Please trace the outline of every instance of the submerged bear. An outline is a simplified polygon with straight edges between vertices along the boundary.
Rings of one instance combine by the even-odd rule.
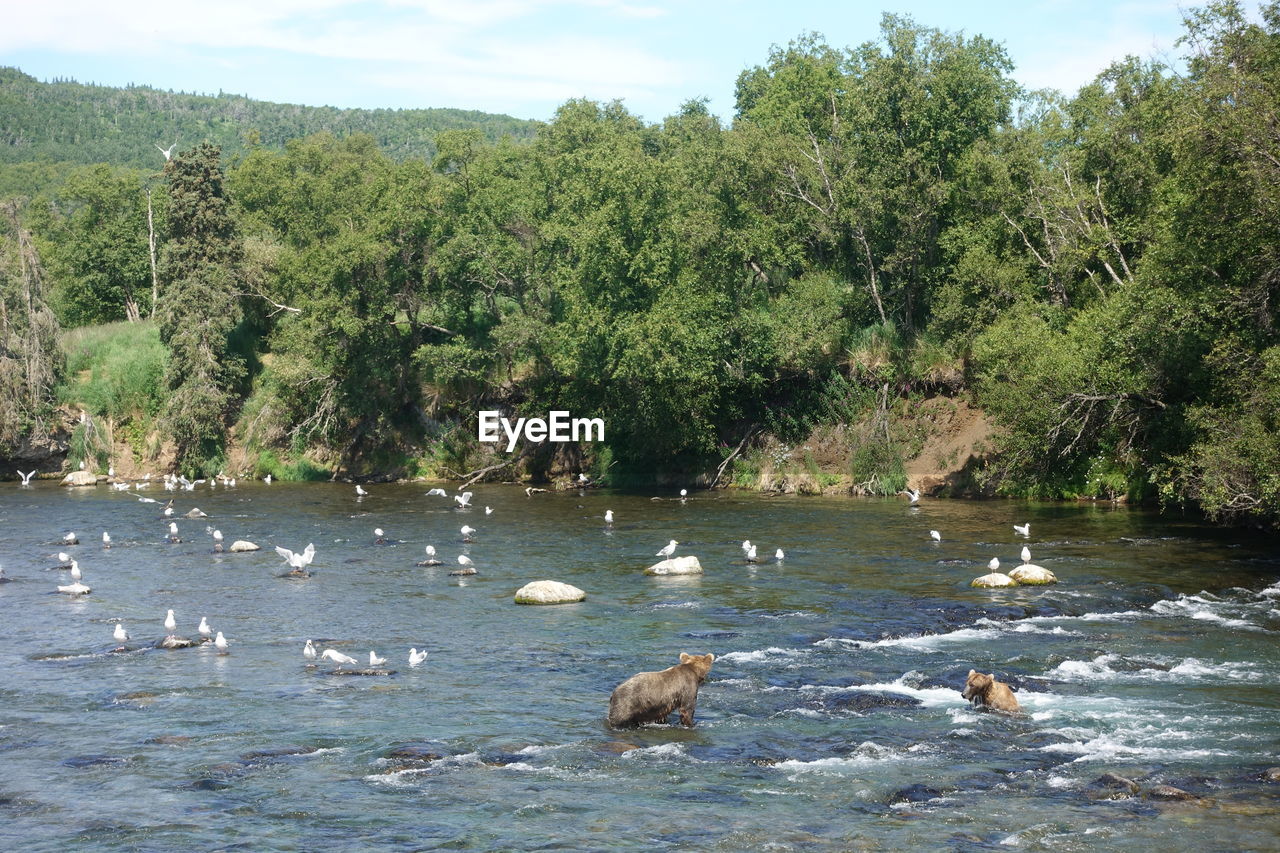
[[[1019,703],[1008,685],[995,680],[994,674],[982,674],[970,669],[961,697],[972,702],[975,707],[1014,713],[1020,712]]]
[[[662,671],[638,673],[617,686],[611,694],[608,715],[608,724],[614,728],[633,727],[649,722],[663,723],[673,711],[679,710],[682,725],[694,726],[694,714],[699,686],[705,681],[714,659],[714,654],[696,655],[681,653],[679,664]]]

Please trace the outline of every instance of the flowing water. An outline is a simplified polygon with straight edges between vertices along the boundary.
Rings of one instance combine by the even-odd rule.
[[[1270,542],[1135,510],[1003,502],[927,501],[915,511],[898,501],[695,493],[688,501],[596,491],[527,496],[516,486],[480,486],[468,511],[418,485],[375,486],[359,501],[350,486],[263,484],[173,494],[179,515],[198,505],[210,518],[178,521],[182,544],[167,544],[160,506],[105,488],[68,490],[48,484],[0,487],[0,627],[0,850],[694,849],[1275,849],[1280,842],[1280,785],[1260,775],[1280,762],[1280,559]],[[698,699],[697,724],[611,732],[603,720],[611,688],[635,672],[672,666],[681,651],[718,656]],[[993,555],[1012,567],[1023,544],[1062,581],[1056,587],[979,590],[967,586]],[[959,695],[970,667],[1015,685],[1023,714],[978,714]],[[307,638],[366,661],[371,648],[388,658],[386,675],[342,675],[302,659]],[[584,603],[521,608],[511,597],[529,579],[557,578],[588,591]],[[231,640],[230,648],[153,649],[171,607],[181,635],[193,637],[202,616]],[[84,543],[71,549],[93,593],[76,599],[58,593],[57,540],[73,529]],[[703,576],[658,578],[641,573],[669,538],[703,562]],[[301,547],[317,545],[310,579],[288,579],[272,546]],[[206,524],[264,546],[258,553],[213,555]],[[1094,781],[1109,771],[1137,781],[1143,791],[1124,800]],[[786,561],[746,565],[738,543],[747,537]],[[1149,795],[1161,783],[1184,789],[1200,799],[1168,802]],[[451,578],[457,554],[471,555],[479,574]],[[431,542],[447,565],[416,567]],[[111,634],[117,620],[133,635],[120,652]],[[429,651],[421,667],[407,666],[410,646]],[[478,528],[473,544],[461,543],[460,525]],[[1030,537],[1016,536],[1011,524],[1030,521]]]

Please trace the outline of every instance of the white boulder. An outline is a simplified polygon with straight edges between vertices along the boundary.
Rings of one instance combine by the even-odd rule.
[[[518,604],[546,605],[578,602],[584,600],[586,596],[584,591],[571,585],[551,580],[539,580],[527,584],[515,593],[514,600]]]
[[[1053,572],[1043,567],[1028,563],[1019,566],[1009,572],[1009,576],[1019,584],[1032,585],[1043,585],[1057,583],[1057,579]]]
[[[91,472],[82,470],[70,472],[61,480],[61,485],[68,486],[93,486],[97,484],[98,480],[97,475]]]
[[[665,559],[645,569],[645,574],[654,575],[677,575],[698,574],[704,572],[696,556],[691,556],[676,557]]]
[[[233,553],[250,552],[260,550],[260,546],[254,543],[244,540],[237,540],[230,546],[228,550]]]
[[[992,572],[988,574],[974,579],[971,583],[971,587],[991,588],[1010,587],[1017,586],[1018,582],[1008,575],[998,572]]]

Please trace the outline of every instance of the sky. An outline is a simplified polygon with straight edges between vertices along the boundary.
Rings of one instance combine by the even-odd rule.
[[[734,113],[734,84],[741,71],[767,62],[770,48],[814,30],[837,48],[876,39],[882,12],[908,15],[924,26],[986,36],[1003,44],[1015,66],[1014,77],[1025,86],[1073,92],[1113,61],[1130,54],[1179,62],[1183,13],[1199,4],[1157,0],[1038,0],[980,3],[893,0],[829,2],[813,0],[405,0],[219,0],[215,3],[186,3],[181,0],[44,0],[11,7],[0,30],[0,65],[15,66],[41,80],[66,79],[116,86],[135,84],[206,94],[227,92],[275,102],[371,108],[457,107],[547,121],[568,98],[621,99],[628,109],[650,122],[659,122],[691,98],[708,98],[710,111],[728,120]]]

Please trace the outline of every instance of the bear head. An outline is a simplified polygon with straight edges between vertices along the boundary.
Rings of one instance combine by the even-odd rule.
[[[711,668],[714,659],[714,655],[710,653],[703,655],[692,655],[685,653],[680,653],[680,665],[689,665],[693,670],[697,676],[698,682],[701,683],[705,680]]]
[[[994,682],[994,674],[982,674],[971,669],[966,680],[966,685],[962,693],[962,698],[972,701],[975,698],[984,694],[991,686]]]

